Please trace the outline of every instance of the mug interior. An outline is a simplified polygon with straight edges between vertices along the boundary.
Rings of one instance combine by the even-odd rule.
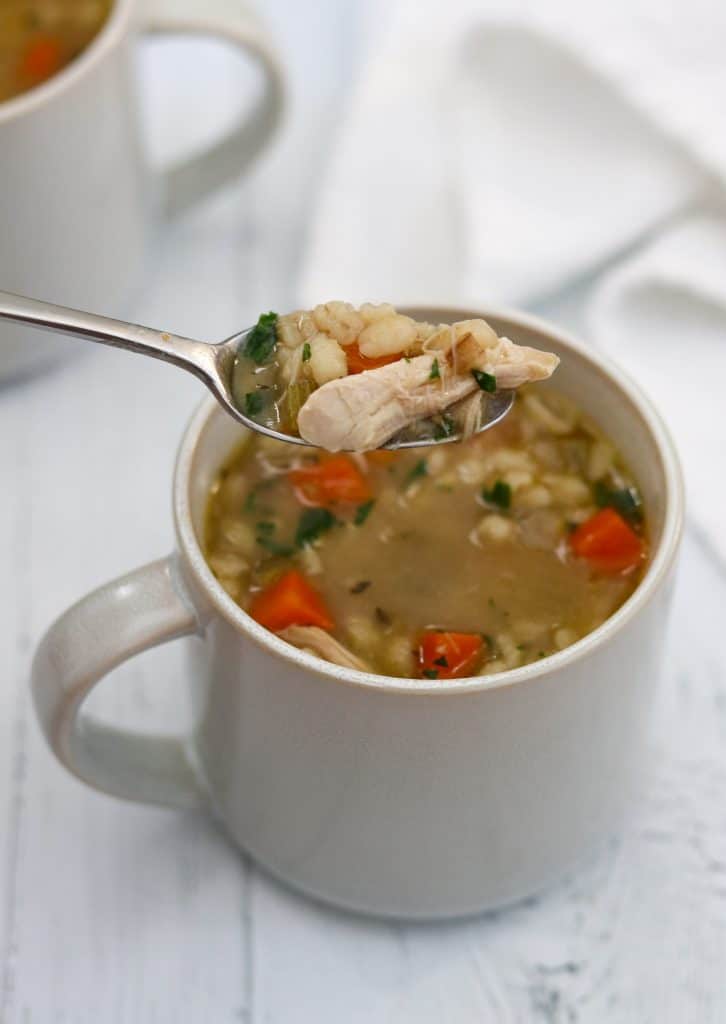
[[[551,386],[571,399],[601,427],[621,452],[643,495],[651,546],[651,562],[635,591],[604,624],[565,650],[534,663],[496,675],[465,680],[437,681],[435,688],[427,680],[406,680],[343,669],[313,658],[317,672],[328,670],[336,676],[361,678],[401,689],[423,689],[433,692],[454,688],[491,687],[545,673],[551,668],[588,652],[604,641],[642,607],[667,574],[677,550],[682,525],[683,503],[681,471],[672,441],[657,413],[633,381],[604,357],[533,317],[515,313],[406,305],[401,311],[430,322],[451,322],[483,315],[496,331],[516,342],[553,351],[562,358]],[[251,433],[233,420],[211,399],[206,401],[194,419],[181,445],[175,484],[175,516],[181,546],[197,578],[218,611],[238,628],[289,657],[290,652],[307,662],[311,657],[295,650],[253,622],[225,592],[205,563],[203,554],[205,514],[209,491],[218,473],[234,449]]]
[[[123,34],[125,27],[129,20],[134,0],[113,0],[111,11],[99,30],[77,57],[43,82],[30,89],[0,103],[0,127],[5,122],[31,112],[64,92],[86,73],[87,69],[105,54]]]

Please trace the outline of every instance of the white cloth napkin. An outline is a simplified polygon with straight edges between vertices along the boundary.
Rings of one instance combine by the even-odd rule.
[[[630,0],[596,5],[567,0],[536,4],[520,0],[374,0],[368,8],[372,46],[329,166],[299,288],[301,303],[333,299],[480,303],[498,301],[546,310],[616,355],[652,395],[674,431],[685,461],[691,506],[713,547],[726,560],[726,532],[720,528],[726,478],[718,469],[726,438],[719,374],[726,368],[726,60],[726,6],[718,0]]]

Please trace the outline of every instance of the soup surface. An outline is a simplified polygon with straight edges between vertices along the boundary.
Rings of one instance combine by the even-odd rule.
[[[3,0],[0,4],[0,103],[36,86],[54,75],[78,56],[95,36],[107,17],[113,0]]]
[[[569,645],[601,624],[634,591],[646,561],[647,539],[639,491],[611,443],[579,410],[553,390],[523,389],[507,419],[489,431],[467,441],[430,451],[375,452],[364,455],[314,453],[260,436],[248,439],[219,475],[209,499],[206,527],[206,552],[209,565],[230,596],[262,624],[296,645],[336,662],[395,676],[437,679],[493,673],[535,661]]]

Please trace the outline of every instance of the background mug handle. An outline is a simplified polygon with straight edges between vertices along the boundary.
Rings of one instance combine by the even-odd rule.
[[[257,15],[238,0],[145,0],[144,31],[153,34],[181,34],[206,35],[230,42],[256,60],[265,75],[265,86],[260,98],[252,112],[241,118],[224,137],[202,152],[181,161],[162,174],[165,179],[164,200],[166,216],[175,216],[226,182],[235,178],[248,166],[269,140],[279,124],[284,102],[284,81],[281,66],[269,37]]]
[[[43,731],[56,757],[74,775],[99,790],[132,800],[184,808],[203,806],[205,802],[204,792],[195,775],[189,755],[191,738],[138,734],[98,723],[82,712],[83,703],[98,681],[129,657],[169,640],[203,632],[200,619],[178,569],[175,555],[140,568],[92,592],[68,610],[49,628],[38,648],[33,662],[31,684],[36,711]]]

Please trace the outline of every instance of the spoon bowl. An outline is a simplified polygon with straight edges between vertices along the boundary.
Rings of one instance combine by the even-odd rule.
[[[170,363],[192,373],[203,382],[226,412],[251,430],[285,442],[310,447],[314,446],[303,438],[276,430],[258,422],[242,412],[234,399],[231,383],[233,366],[240,346],[252,329],[248,328],[218,343],[200,341],[158,330],[5,292],[0,291],[0,319],[21,323],[51,332],[76,336],[95,342],[125,349]],[[482,420],[478,433],[485,431],[501,420],[511,409],[514,399],[514,391],[502,391],[490,395],[482,393]],[[398,440],[394,437],[381,447],[388,450],[419,448],[452,443],[462,439],[461,434],[453,434],[445,437]]]

